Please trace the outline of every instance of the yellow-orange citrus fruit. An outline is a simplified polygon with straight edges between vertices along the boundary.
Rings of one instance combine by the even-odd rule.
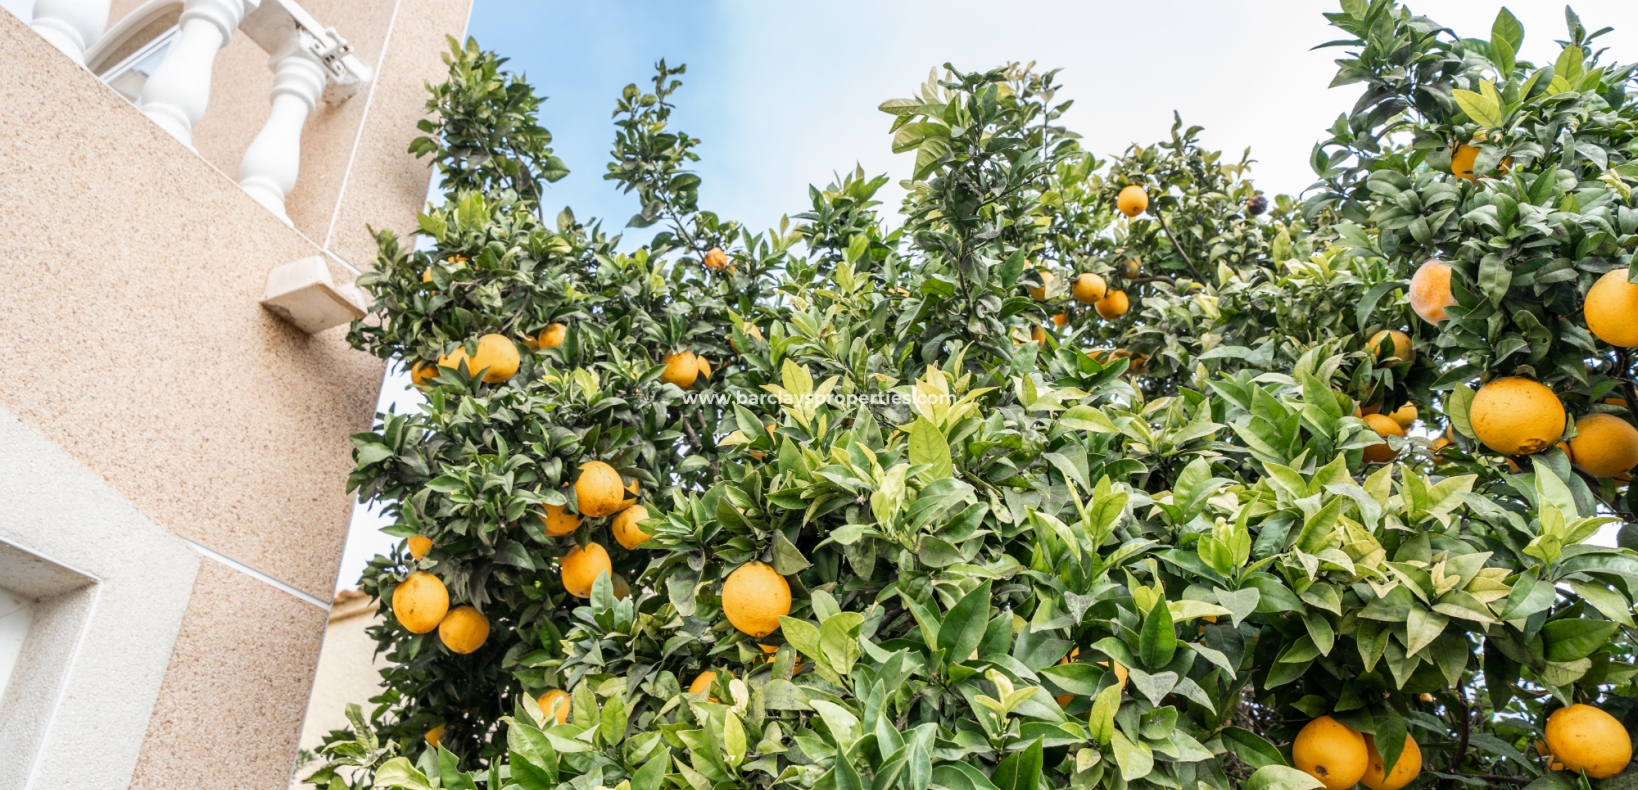
[[[1060,660],[1059,665],[1066,665],[1077,659],[1080,648],[1076,647],[1067,655]],[[1055,697],[1055,701],[1062,707],[1067,707],[1073,700],[1073,695],[1063,695]]]
[[[1114,672],[1118,682],[1123,690],[1125,688],[1129,675],[1127,668],[1117,661],[1098,661],[1096,665],[1108,668],[1112,666]]]
[[[727,255],[721,248],[713,248],[704,255],[703,262],[706,267],[713,270],[720,270],[727,267]]]
[[[1321,782],[1327,790],[1346,790],[1360,781],[1366,773],[1368,758],[1366,743],[1362,735],[1328,716],[1322,716],[1304,725],[1292,745],[1292,760],[1296,767]]]
[[[509,338],[497,334],[487,334],[479,338],[476,353],[469,357],[462,346],[439,358],[438,365],[458,370],[464,360],[468,372],[475,375],[482,371],[482,380],[487,383],[503,383],[517,372],[521,359],[516,347]]]
[[[1396,421],[1386,415],[1378,414],[1368,414],[1363,418],[1367,425],[1380,436],[1383,437],[1384,441],[1363,448],[1363,456],[1365,461],[1369,463],[1385,463],[1391,461],[1395,457],[1396,453],[1385,440],[1389,436],[1404,437],[1404,430]]]
[[[628,550],[633,550],[646,541],[653,537],[642,531],[637,523],[650,517],[644,505],[632,505],[616,514],[611,525],[611,530],[617,542]]]
[[[1043,346],[1046,344],[1046,333],[1043,327],[1037,324],[1032,326],[1030,334],[1031,341]]]
[[[406,541],[408,550],[414,560],[418,560],[423,559],[433,546],[433,540],[424,536],[411,536]]]
[[[418,361],[412,367],[410,373],[413,385],[419,387],[428,383],[440,373],[438,366],[436,365]]]
[[[696,355],[695,357],[698,374],[708,380],[712,374],[712,370],[706,358],[701,355]]]
[[[1095,273],[1083,273],[1074,280],[1071,291],[1074,299],[1081,304],[1091,305],[1102,299],[1107,290],[1107,284],[1103,277]]]
[[[1415,404],[1407,402],[1391,413],[1388,416],[1402,427],[1408,429],[1411,425],[1415,423],[1419,415],[1417,407]]]
[[[1599,413],[1584,416],[1576,421],[1577,436],[1569,441],[1569,453],[1577,466],[1595,477],[1611,477],[1628,471],[1638,464],[1638,429],[1616,415]]]
[[[1141,271],[1141,260],[1135,259],[1127,259],[1122,262],[1122,276],[1128,280],[1137,278]]]
[[[1458,146],[1452,156],[1451,172],[1458,178],[1473,182],[1477,182],[1473,169],[1480,150],[1473,146],[1463,144]]]
[[[708,670],[700,672],[688,687],[688,694],[697,694],[707,690],[717,677],[717,673],[713,671]]]
[[[1117,195],[1117,209],[1127,217],[1135,217],[1145,211],[1149,204],[1149,198],[1143,187],[1134,184],[1124,187]]]
[[[1052,317],[1053,322],[1057,327],[1061,327],[1068,323],[1069,319],[1066,313],[1060,312]]]
[[[566,724],[570,714],[572,703],[568,693],[561,689],[551,689],[543,694],[537,699],[537,703],[545,715],[549,718],[555,718],[558,724]]]
[[[1366,772],[1360,783],[1371,790],[1400,790],[1416,778],[1422,768],[1422,758],[1418,744],[1408,734],[1405,739],[1405,745],[1392,771],[1384,774],[1384,761],[1376,749],[1373,736],[1365,734],[1368,756],[1368,763]]]
[[[588,517],[598,518],[614,514],[632,503],[623,497],[624,491],[623,482],[618,472],[606,463],[599,461],[590,461],[580,465],[581,473],[574,486],[580,513]]]
[[[1043,301],[1048,298],[1048,294],[1052,289],[1056,283],[1056,277],[1051,271],[1041,271],[1040,276],[1042,283],[1041,287],[1026,287],[1032,299],[1039,301]]]
[[[589,598],[592,593],[594,582],[599,575],[606,574],[612,575],[612,566],[606,550],[599,543],[591,542],[583,549],[577,546],[570,550],[560,561],[562,582],[565,588],[570,594],[580,598]]]
[[[753,324],[748,323],[743,325],[742,332],[745,336],[761,341],[764,339],[759,327]],[[743,353],[731,335],[729,338],[729,343],[732,350],[737,353]]]
[[[1549,718],[1545,728],[1546,742],[1552,756],[1570,771],[1585,771],[1590,778],[1601,779],[1620,773],[1632,759],[1631,738],[1619,721],[1609,714],[1591,705],[1577,704],[1556,710]]]
[[[410,575],[393,590],[392,607],[394,615],[405,628],[412,633],[420,634],[432,631],[442,621],[449,609],[448,591],[443,582],[434,575],[423,572],[417,572]]]
[[[431,266],[422,271],[421,282],[425,284],[432,283],[433,279]]]
[[[1614,346],[1623,347],[1638,346],[1638,285],[1628,282],[1627,269],[1623,267],[1608,272],[1597,280],[1587,294],[1583,306],[1583,313],[1589,329],[1595,336]]]
[[[1125,292],[1121,290],[1111,290],[1095,304],[1095,309],[1099,316],[1107,320],[1117,319],[1126,313],[1129,308],[1129,300]]]
[[[426,731],[424,738],[425,742],[432,748],[437,748],[440,744],[446,725],[440,724]]]
[[[691,387],[697,378],[699,373],[698,363],[694,354],[689,349],[668,354],[661,360],[666,366],[665,370],[661,373],[660,380],[684,389]]]
[[[470,605],[462,605],[449,611],[438,627],[440,641],[450,650],[458,654],[470,654],[480,647],[486,640],[490,630],[490,625],[486,616]]]
[[[582,517],[566,510],[565,506],[549,505],[544,506],[543,511],[537,511],[536,515],[544,524],[544,528],[547,535],[553,537],[562,537],[574,534],[582,522]]]
[[[1413,311],[1426,322],[1437,325],[1448,317],[1446,308],[1458,304],[1451,291],[1452,266],[1437,260],[1428,260],[1418,268],[1411,280],[1408,298]]]
[[[1404,333],[1397,330],[1382,330],[1373,335],[1367,344],[1367,351],[1376,359],[1384,364],[1395,365],[1406,363],[1414,360],[1414,352],[1410,338]]]
[[[788,582],[769,565],[752,560],[734,570],[724,583],[721,600],[725,616],[735,628],[754,637],[767,636],[780,627],[779,617],[789,613],[791,606],[791,592]]]
[[[538,348],[555,348],[561,345],[566,336],[566,325],[559,323],[551,323],[544,328],[534,340]]]
[[[1553,445],[1559,438],[1565,428],[1565,417],[1562,403],[1550,389],[1534,381],[1520,377],[1506,377],[1493,380],[1480,388],[1470,405],[1469,422],[1478,439],[1492,450],[1509,456],[1533,454]]]

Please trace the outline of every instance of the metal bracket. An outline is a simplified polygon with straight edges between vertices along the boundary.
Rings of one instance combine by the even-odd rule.
[[[240,27],[248,36],[269,53],[277,53],[293,35],[300,37],[301,46],[319,60],[326,72],[326,82],[322,98],[328,103],[339,104],[354,95],[373,78],[373,71],[354,56],[352,46],[332,27],[323,26],[294,0],[262,0],[259,6],[245,18]]]

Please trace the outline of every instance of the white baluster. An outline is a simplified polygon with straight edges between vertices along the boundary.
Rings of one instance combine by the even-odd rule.
[[[165,58],[148,79],[142,91],[140,105],[144,114],[183,143],[191,147],[191,129],[202,119],[209,99],[212,69],[217,52],[228,43],[244,16],[259,5],[260,0],[185,0],[179,24],[180,33],[170,46]]]
[[[241,187],[253,198],[289,224],[284,202],[298,179],[303,126],[317,102],[325,86],[326,70],[310,47],[314,40],[305,32],[293,30],[287,42],[270,57],[269,65],[275,73],[271,111],[267,122],[246,151],[240,165]]]
[[[105,32],[110,11],[110,0],[36,0],[31,25],[36,32],[83,67],[85,53]]]

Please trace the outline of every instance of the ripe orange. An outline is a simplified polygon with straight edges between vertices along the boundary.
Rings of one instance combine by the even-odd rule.
[[[406,542],[408,550],[413,559],[418,560],[422,560],[434,545],[432,540],[424,536],[410,536]]]
[[[726,268],[728,264],[726,252],[719,248],[713,248],[704,255],[703,263],[708,269],[719,270]]]
[[[1550,389],[1534,381],[1519,377],[1506,377],[1493,380],[1480,388],[1470,405],[1469,420],[1475,435],[1489,448],[1504,455],[1528,455],[1546,449],[1558,440],[1565,427],[1565,417],[1562,403]]]
[[[427,731],[424,735],[425,742],[431,747],[435,749],[440,745],[442,736],[444,735],[446,725],[440,724]]]
[[[763,336],[758,326],[754,324],[747,323],[742,326],[742,333],[746,336],[760,341],[764,340]],[[744,353],[738,347],[731,334],[729,338],[729,343],[732,350],[737,353]]]
[[[698,376],[699,370],[698,363],[694,354],[687,349],[667,354],[661,361],[667,366],[660,376],[660,380],[684,389],[691,387]]]
[[[611,526],[611,530],[617,542],[628,550],[633,550],[646,541],[650,540],[653,536],[642,531],[637,523],[650,517],[644,505],[632,505],[619,512],[614,518]]]
[[[537,348],[555,348],[561,345],[566,336],[566,325],[559,323],[551,323],[546,326],[534,340]]]
[[[1124,315],[1129,310],[1129,300],[1125,292],[1120,290],[1111,290],[1095,304],[1095,309],[1099,316],[1107,320],[1114,320]]]
[[[1383,414],[1370,414],[1363,417],[1367,425],[1381,437],[1385,439],[1390,436],[1404,437],[1404,429],[1393,419]],[[1363,448],[1363,458],[1368,463],[1386,463],[1393,460],[1396,453],[1385,440]]]
[[[417,361],[412,366],[410,373],[413,385],[419,387],[428,383],[440,373],[438,366],[433,364]]]
[[[734,570],[724,583],[721,601],[725,616],[735,628],[754,637],[764,637],[780,628],[779,617],[789,613],[791,606],[791,594],[788,582],[770,566],[758,561],[750,561]]]
[[[1403,332],[1396,330],[1382,330],[1373,335],[1367,343],[1366,350],[1378,361],[1391,366],[1410,362],[1414,360],[1414,352],[1410,338]]]
[[[1044,301],[1057,282],[1056,276],[1051,271],[1040,271],[1040,277],[1043,284],[1039,287],[1026,287],[1032,299],[1039,301]]]
[[[1417,407],[1414,403],[1407,402],[1391,413],[1388,416],[1403,428],[1408,429],[1415,423],[1418,418],[1419,413]]]
[[[1095,273],[1083,273],[1074,280],[1071,291],[1074,299],[1081,304],[1091,305],[1102,299],[1107,290],[1107,284],[1103,277]]]
[[[717,677],[717,672],[706,670],[699,673],[688,688],[688,694],[698,694],[707,690]],[[716,702],[716,698],[710,698],[710,701]]]
[[[1477,182],[1473,169],[1479,152],[1478,148],[1461,143],[1456,149],[1452,156],[1451,172],[1458,178],[1472,182]]]
[[[620,474],[606,463],[599,461],[590,461],[580,465],[581,473],[574,486],[579,510],[583,515],[595,518],[611,515],[629,506],[631,502],[623,498],[624,489]]]
[[[1426,322],[1436,325],[1447,318],[1446,308],[1457,304],[1451,290],[1452,267],[1438,260],[1428,260],[1416,271],[1411,280],[1408,298],[1413,311]]]
[[[408,632],[418,634],[428,633],[438,626],[448,612],[449,600],[447,588],[437,576],[423,572],[417,572],[409,575],[394,591],[392,598],[392,612]]]
[[[1368,763],[1366,772],[1360,783],[1371,790],[1399,790],[1415,779],[1420,772],[1422,765],[1422,758],[1418,744],[1407,734],[1404,747],[1391,773],[1384,774],[1384,761],[1376,749],[1373,736],[1366,734],[1365,738],[1368,755]]]
[[[1118,210],[1127,217],[1135,217],[1144,212],[1149,204],[1149,199],[1143,187],[1132,184],[1125,187],[1118,193],[1116,205]]]
[[[1304,725],[1292,745],[1292,760],[1296,767],[1320,781],[1327,790],[1346,790],[1360,781],[1367,771],[1368,752],[1363,735],[1327,716],[1322,716]]]
[[[468,357],[464,347],[459,347],[440,358],[438,362],[439,366],[458,369],[463,360],[470,374],[476,375],[483,370],[482,380],[487,383],[503,383],[516,373],[521,361],[520,355],[512,341],[504,336],[496,334],[487,334],[479,338],[476,353]]]
[[[565,724],[568,720],[572,705],[568,692],[561,689],[551,689],[543,694],[537,699],[537,703],[545,715],[550,718],[555,718],[558,724]]]
[[[451,651],[458,654],[471,654],[483,644],[490,632],[490,625],[485,615],[470,605],[463,605],[449,611],[438,627],[440,641]]]
[[[696,368],[699,376],[709,380],[712,374],[712,370],[706,358],[702,355],[695,355],[696,364]]]
[[[1061,327],[1068,323],[1069,319],[1066,313],[1060,312],[1052,317],[1052,320],[1056,327]]]
[[[537,511],[535,516],[543,522],[546,534],[551,537],[562,537],[574,534],[582,522],[582,517],[566,510],[565,506],[551,505],[547,504],[542,511]]]
[[[1046,346],[1046,332],[1042,326],[1037,324],[1032,326],[1030,334],[1031,341],[1043,346]]]
[[[1599,413],[1584,416],[1576,421],[1577,436],[1569,440],[1570,455],[1577,466],[1595,477],[1612,477],[1626,472],[1638,465],[1638,429],[1616,415]]]
[[[1585,771],[1588,777],[1600,779],[1609,777],[1622,772],[1631,760],[1632,748],[1630,737],[1621,723],[1608,713],[1590,705],[1576,704],[1555,711],[1548,719],[1545,730],[1547,746],[1551,754],[1570,771]]]
[[[1605,274],[1597,280],[1588,292],[1584,302],[1583,311],[1589,330],[1597,337],[1614,346],[1623,347],[1638,346],[1638,285],[1628,282],[1626,268],[1618,268]]]
[[[560,561],[562,582],[565,588],[570,594],[580,598],[589,598],[596,578],[603,574],[612,574],[612,566],[606,550],[598,543],[590,542],[584,550],[577,546],[571,549]]]

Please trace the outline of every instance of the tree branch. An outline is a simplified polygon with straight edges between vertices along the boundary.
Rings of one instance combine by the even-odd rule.
[[[1195,279],[1204,284],[1206,281],[1170,230],[1161,212],[1157,209],[1154,214],[1166,235],[1173,245],[1175,249],[1184,262]]]

